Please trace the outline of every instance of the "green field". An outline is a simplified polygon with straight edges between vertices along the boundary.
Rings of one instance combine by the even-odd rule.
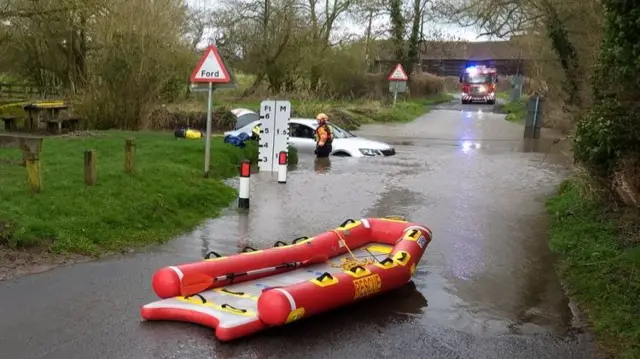
[[[221,138],[214,138],[212,142],[211,170],[212,178],[203,178],[204,140],[175,140],[172,133],[107,131],[88,137],[53,138],[45,139],[42,152],[43,192],[36,194],[29,193],[26,170],[21,165],[21,152],[13,149],[0,149],[0,196],[3,204],[0,208],[0,241],[12,247],[29,246],[45,246],[57,251],[67,251],[93,255],[103,250],[111,250],[165,241],[196,226],[205,219],[214,217],[236,197],[236,192],[222,183],[221,179],[236,176],[242,159],[257,157],[257,146],[251,144],[242,149],[223,143]],[[98,182],[95,186],[84,185],[83,154],[89,148],[97,151]],[[124,152],[125,138],[134,137],[137,143],[136,174],[131,176],[124,173]]]

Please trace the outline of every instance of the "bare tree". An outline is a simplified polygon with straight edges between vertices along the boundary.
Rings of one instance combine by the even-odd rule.
[[[306,59],[310,62],[309,71],[310,76],[309,83],[310,91],[317,91],[322,74],[321,73],[323,54],[331,45],[331,36],[337,21],[342,16],[346,14],[354,4],[354,0],[325,0],[322,7],[319,0],[307,0],[302,5],[302,16],[310,18],[310,48],[310,56]]]
[[[434,4],[434,10],[452,22],[464,26],[474,26],[483,30],[482,35],[495,36],[501,38],[507,38],[513,36],[532,36],[543,37],[548,45],[552,50],[564,75],[564,92],[567,97],[567,103],[571,106],[579,106],[582,101],[581,90],[584,86],[584,75],[585,64],[579,51],[580,36],[575,36],[580,32],[594,30],[593,21],[586,21],[576,26],[571,26],[572,20],[580,16],[585,16],[585,9],[591,9],[592,13],[601,11],[596,9],[599,5],[597,0],[587,2],[588,6],[583,2],[551,0],[469,0],[447,1],[441,0]],[[595,25],[595,33],[599,32],[599,25]]]
[[[439,18],[462,27],[474,27],[483,31],[477,36],[494,36],[500,38],[505,38],[514,35],[520,35],[534,28],[543,15],[535,0],[453,0],[449,1],[439,0],[430,5],[433,11]]]
[[[245,92],[245,96],[254,92],[264,79],[268,80],[271,88],[275,91],[280,91],[286,81],[283,77],[285,73],[283,67],[285,62],[292,58],[283,59],[286,50],[290,50],[294,38],[299,37],[299,30],[302,22],[298,15],[298,7],[294,0],[265,0],[260,2],[237,0],[232,0],[225,3],[224,9],[216,13],[217,19],[215,24],[219,38],[224,40],[224,45],[233,47],[225,49],[232,55],[239,52],[243,55],[238,66],[248,72],[256,74],[254,82]]]
[[[371,48],[372,42],[376,37],[374,26],[374,21],[378,20],[388,13],[388,5],[386,0],[366,0],[355,3],[350,12],[351,18],[352,19],[357,22],[364,20],[366,23],[364,38],[365,42],[364,54],[365,60],[370,67],[371,57]]]

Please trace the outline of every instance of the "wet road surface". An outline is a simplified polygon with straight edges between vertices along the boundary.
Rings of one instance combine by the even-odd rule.
[[[332,158],[327,163],[301,154],[299,166],[289,173],[287,185],[277,184],[275,175],[261,173],[252,177],[251,214],[247,215],[230,208],[224,216],[206,222],[201,228],[150,252],[133,254],[99,262],[85,263],[0,283],[0,358],[58,358],[62,359],[113,358],[401,358],[595,358],[589,334],[583,332],[554,273],[554,259],[547,248],[543,202],[562,178],[566,159],[557,145],[522,143],[522,127],[503,121],[503,116],[477,110],[483,106],[442,107],[409,124],[390,126],[369,126],[360,131],[363,136],[380,138],[395,144],[398,155],[386,158]],[[401,215],[430,227],[435,235],[416,273],[414,282],[401,289],[352,306],[226,344],[217,343],[210,329],[184,323],[140,322],[139,307],[156,299],[149,283],[154,271],[163,266],[195,260],[211,250],[229,254],[248,244],[256,248],[272,246],[275,241],[323,232],[352,217]]]

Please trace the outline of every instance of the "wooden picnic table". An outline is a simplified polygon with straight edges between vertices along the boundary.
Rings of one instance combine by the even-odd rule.
[[[18,130],[17,129],[17,118],[14,116],[4,116],[3,115],[2,120],[4,123],[4,128],[6,132],[10,132]]]
[[[61,112],[68,110],[69,106],[62,101],[51,101],[49,102],[40,102],[27,104],[22,107],[27,112],[27,116],[25,126],[28,131],[37,131],[40,127],[41,122],[45,122],[47,131],[59,134],[62,130],[63,124],[68,123],[70,129],[74,130],[79,127],[80,118],[65,116],[61,116]]]

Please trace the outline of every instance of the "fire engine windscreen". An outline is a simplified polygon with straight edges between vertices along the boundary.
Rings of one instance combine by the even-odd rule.
[[[463,77],[463,82],[467,84],[490,84],[494,83],[496,78],[495,73],[487,72],[484,66],[479,67],[471,66],[466,68]]]
[[[464,83],[473,84],[489,84],[494,83],[494,78],[495,77],[490,74],[474,73],[465,73],[463,80]]]

